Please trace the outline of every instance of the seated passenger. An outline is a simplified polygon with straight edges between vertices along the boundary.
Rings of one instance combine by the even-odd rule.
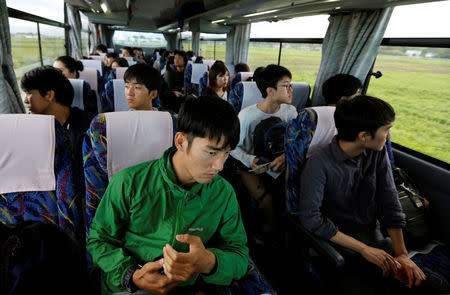
[[[123,48],[122,49],[122,57],[133,57],[134,55],[133,51],[131,47],[125,47]]]
[[[184,71],[187,64],[187,57],[185,52],[183,51],[176,50],[174,56],[174,64],[175,68],[170,70],[165,74],[167,75],[168,89],[170,91],[175,91],[180,93],[184,93]]]
[[[128,61],[124,58],[118,57],[114,59],[111,64],[111,68],[124,67],[128,67],[129,65]]]
[[[125,93],[128,107],[132,110],[158,110],[152,106],[153,100],[157,97],[160,87],[161,79],[157,70],[150,66],[145,64],[135,64],[127,69],[124,74],[125,88]]]
[[[82,62],[75,59],[70,56],[59,56],[55,61],[53,65],[54,68],[59,69],[63,73],[66,78],[73,79],[78,79],[80,75],[79,74],[80,71],[83,71],[84,67]],[[83,87],[83,98],[84,110],[91,113],[96,114],[98,113],[97,102],[97,98],[95,92],[91,88],[88,82],[84,80]]]
[[[288,122],[297,116],[296,108],[290,104],[292,99],[291,74],[289,70],[281,66],[273,65],[269,65],[259,74],[256,83],[264,98],[262,103],[253,105],[244,109],[239,113],[239,117],[241,129],[240,139],[236,149],[232,151],[231,156],[242,163],[238,169],[237,173],[253,199],[257,200],[259,207],[263,210],[265,217],[264,224],[262,230],[267,233],[275,232],[275,222],[274,207],[272,204],[274,193],[282,195],[283,191],[283,177],[278,177],[284,169],[285,163],[285,157],[284,153],[273,160],[267,168],[263,169],[256,169],[259,164],[259,159],[254,153],[255,148],[253,140],[254,131],[256,127],[261,121],[270,117],[275,117],[279,118],[284,122]],[[281,203],[281,196],[275,201]],[[249,173],[249,169],[255,170]]]
[[[229,72],[225,64],[221,61],[216,61],[211,67],[208,74],[208,80],[207,87],[202,91],[202,95],[214,96],[218,96],[226,101],[228,100],[228,86]]]
[[[237,73],[242,72],[250,72],[250,69],[248,65],[244,63],[237,63],[234,68],[234,72],[230,79],[231,83],[232,81],[231,88],[232,89],[233,89],[235,85],[235,83],[233,84],[235,76],[236,78]]]
[[[322,86],[322,95],[324,96],[326,104],[329,106],[336,106],[337,102],[342,99],[346,100],[351,99],[360,94],[361,89],[362,85],[361,81],[357,78],[351,75],[347,74],[338,74],[333,76],[326,80]]]
[[[402,229],[405,225],[405,216],[400,205],[385,147],[386,139],[390,137],[390,129],[395,119],[395,112],[389,104],[377,98],[366,96],[358,96],[350,100],[345,100],[339,103],[334,114],[335,123],[338,133],[329,145],[323,147],[308,159],[301,174],[301,191],[299,200],[300,220],[307,230],[338,245],[346,259],[345,267],[332,275],[336,277],[335,284],[347,294],[385,294],[386,288],[391,287],[400,292],[408,289],[396,281],[385,279],[394,275],[410,288],[418,285],[425,279],[425,275],[408,256],[403,239]],[[383,236],[381,228],[386,230],[390,239]],[[391,294],[400,294],[395,291]]]
[[[107,53],[105,56],[104,62],[105,64],[105,70],[103,74],[103,77],[107,77],[109,73],[112,68],[112,64],[115,58],[116,58],[119,56],[115,53]]]
[[[193,61],[195,58],[193,51],[187,51],[186,54],[189,61]]]
[[[239,121],[232,108],[228,103],[213,97],[202,97],[186,101],[181,110],[174,142],[175,146],[168,149],[161,158],[125,169],[113,175],[97,210],[90,229],[87,248],[92,255],[94,265],[102,271],[102,295],[117,292],[134,292],[138,289],[155,294],[165,294],[172,290],[181,294],[196,294],[201,283],[222,290],[234,280],[244,276],[248,263],[248,249],[246,245],[246,235],[241,219],[238,203],[232,186],[219,175],[230,152],[235,146],[239,138]],[[219,294],[217,289],[210,294]]]
[[[69,80],[58,70],[50,66],[44,66],[32,70],[24,74],[21,80],[21,88],[26,94],[24,102],[28,109],[34,114],[39,114],[52,115],[56,117],[63,127],[69,131],[72,137],[74,146],[74,155],[77,167],[77,173],[83,177],[82,146],[84,134],[89,127],[92,119],[96,115],[71,106],[74,95],[74,90]]]
[[[195,63],[203,63],[204,56],[203,58],[203,56],[200,56],[196,57],[196,58],[194,62]]]
[[[134,59],[137,63],[147,63],[145,59],[144,58],[144,53],[142,49],[142,48],[135,47],[134,49],[133,47]]]
[[[106,54],[107,52],[107,47],[103,44],[98,44],[96,47],[96,53],[100,55],[102,54]]]

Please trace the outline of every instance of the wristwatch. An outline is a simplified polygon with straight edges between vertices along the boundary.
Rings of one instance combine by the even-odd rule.
[[[141,268],[140,265],[135,265],[131,267],[126,271],[126,272],[123,279],[123,284],[129,293],[135,293],[138,289],[138,287],[134,284],[133,279],[133,275],[136,270]]]

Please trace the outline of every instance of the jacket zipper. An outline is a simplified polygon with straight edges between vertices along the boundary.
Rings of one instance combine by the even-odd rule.
[[[183,199],[180,200],[177,205],[177,213],[175,223],[175,230],[172,238],[171,245],[172,246],[176,245],[175,244],[176,238],[177,233],[178,235],[179,227],[179,221],[181,213],[182,206],[183,202],[185,204],[187,200],[187,197],[188,193],[186,193],[183,198]]]

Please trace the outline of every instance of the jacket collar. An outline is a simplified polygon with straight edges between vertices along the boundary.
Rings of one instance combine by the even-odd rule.
[[[365,151],[360,155],[355,158],[350,158],[341,148],[338,143],[337,135],[335,135],[332,140],[330,146],[331,152],[333,156],[337,162],[344,162],[346,161],[359,165],[360,162],[362,157],[367,155],[366,151]]]

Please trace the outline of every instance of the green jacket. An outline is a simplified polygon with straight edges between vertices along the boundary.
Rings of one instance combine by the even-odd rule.
[[[216,255],[217,268],[214,273],[202,276],[205,282],[220,285],[229,285],[233,279],[239,279],[245,274],[248,263],[248,252],[246,235],[242,222],[238,203],[232,186],[218,174],[207,184],[194,184],[188,191],[178,185],[171,161],[176,148],[169,148],[160,159],[144,163],[122,170],[113,176],[98,207],[90,229],[87,247],[92,256],[94,264],[102,269],[102,294],[126,291],[122,284],[125,273],[132,265],[141,264],[161,258],[163,254],[163,247],[168,243],[178,251],[189,252],[189,245],[176,241],[176,234],[189,234],[199,236],[207,249]],[[194,283],[195,278],[186,284]]]

